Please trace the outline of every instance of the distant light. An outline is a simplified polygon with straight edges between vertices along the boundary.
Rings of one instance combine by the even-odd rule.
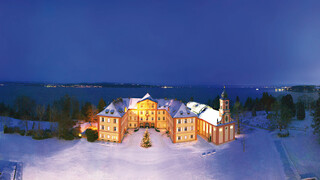
[[[79,137],[82,137],[82,135],[83,134],[79,133]]]
[[[260,88],[256,88],[256,91],[260,90],[258,89]]]

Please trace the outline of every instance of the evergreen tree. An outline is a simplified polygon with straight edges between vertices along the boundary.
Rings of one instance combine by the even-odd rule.
[[[212,107],[213,101],[210,100],[212,99],[208,99],[207,105],[211,107]]]
[[[288,124],[289,124],[292,117],[292,112],[289,108],[285,106],[281,106],[281,118],[280,118],[281,120],[279,124],[280,130],[280,131],[285,128],[286,128]]]
[[[244,105],[245,109],[249,111],[251,111],[253,109],[254,103],[252,98],[248,97]]]
[[[254,106],[252,109],[252,117],[256,117],[257,116],[256,112],[256,108]]]
[[[151,140],[150,139],[150,135],[148,131],[148,128],[146,128],[146,130],[144,134],[143,138],[141,142],[141,147],[147,148],[152,146]]]
[[[72,109],[71,104],[71,98],[67,95],[63,96],[58,103],[60,106],[60,110],[61,114],[58,120],[58,129],[59,137],[62,138],[69,140],[73,139],[74,138],[71,132],[71,131],[73,127],[74,123],[72,119],[71,112]]]
[[[213,109],[219,110],[220,106],[220,97],[218,94],[215,99],[213,101]]]
[[[303,102],[299,101],[297,104],[297,118],[298,120],[302,120],[305,119],[305,107]]]
[[[295,105],[294,105],[292,96],[289,94],[287,95],[282,97],[281,100],[281,106],[284,107],[285,107],[290,111],[291,117],[295,117],[296,113]]]
[[[313,133],[319,135],[320,137],[320,95],[319,93],[319,97],[317,101],[316,100],[315,109],[313,115],[313,119],[312,128],[314,129],[313,132]]]
[[[73,98],[71,99],[72,107],[72,119],[76,119],[77,120],[81,118],[80,107],[79,101],[75,98]]]
[[[98,111],[99,112],[103,111],[106,105],[105,101],[104,101],[102,97],[99,102],[97,107]]]
[[[240,115],[242,112],[242,108],[239,97],[237,96],[235,104],[234,102],[234,107],[233,105],[232,111],[237,123],[237,134],[240,134]]]

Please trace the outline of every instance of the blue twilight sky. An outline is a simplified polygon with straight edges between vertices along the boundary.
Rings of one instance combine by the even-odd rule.
[[[179,1],[149,0],[143,1],[121,0],[96,0],[92,1],[76,0],[32,0],[28,1],[0,0],[0,81],[33,81],[56,82],[120,82],[162,84],[186,84],[190,85],[211,84],[320,84],[320,0],[210,0],[206,1],[198,0],[191,1],[187,0]]]

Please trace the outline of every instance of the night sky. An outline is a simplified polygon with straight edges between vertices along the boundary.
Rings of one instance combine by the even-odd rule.
[[[114,82],[183,85],[246,84],[254,85],[291,84],[320,84],[320,1],[298,0],[231,0],[160,1],[104,0],[99,1],[65,0],[46,1],[40,0],[22,1],[0,0],[0,81],[83,82]]]

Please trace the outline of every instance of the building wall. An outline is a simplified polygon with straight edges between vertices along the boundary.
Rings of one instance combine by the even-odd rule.
[[[192,141],[196,140],[196,117],[189,117],[187,118],[174,118],[175,120],[174,122],[176,123],[175,136],[175,142],[181,142]]]
[[[99,119],[98,128],[98,140],[110,141],[115,142],[121,142],[119,130],[119,124],[120,118],[111,117],[105,116],[99,116],[98,119]]]
[[[144,101],[137,103],[137,107],[138,117],[139,127],[145,127],[148,122],[150,128],[151,126],[152,128],[152,124],[155,128],[156,126],[157,108],[157,103],[150,100],[144,100]]]

